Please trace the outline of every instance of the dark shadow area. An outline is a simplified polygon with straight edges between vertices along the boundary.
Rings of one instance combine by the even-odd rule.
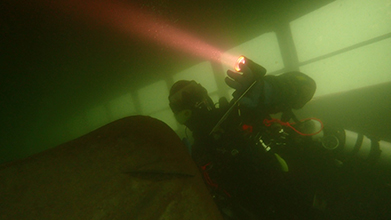
[[[6,164],[0,165],[0,219],[143,219],[221,219],[220,214],[205,186],[200,173],[180,140],[168,126],[159,120],[143,116],[134,116],[121,119],[106,125],[88,134],[48,150],[24,159]]]

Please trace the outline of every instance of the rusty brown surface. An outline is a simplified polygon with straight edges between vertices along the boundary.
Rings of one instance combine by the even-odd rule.
[[[142,116],[132,116],[115,121],[81,137],[28,158],[0,166],[0,219],[221,219],[220,214],[207,190],[197,169],[177,135],[164,123],[153,118]]]

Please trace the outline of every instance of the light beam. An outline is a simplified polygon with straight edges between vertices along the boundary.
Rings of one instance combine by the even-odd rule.
[[[238,56],[227,54],[199,39],[171,25],[162,18],[158,17],[147,11],[135,7],[131,5],[118,2],[99,1],[82,0],[84,1],[74,0],[57,0],[48,2],[51,8],[55,7],[60,10],[64,11],[80,18],[89,20],[109,28],[114,28],[117,32],[126,34],[130,37],[136,36],[142,39],[146,39],[153,42],[163,44],[173,49],[185,52],[191,55],[216,62],[224,64],[231,67],[235,64]]]

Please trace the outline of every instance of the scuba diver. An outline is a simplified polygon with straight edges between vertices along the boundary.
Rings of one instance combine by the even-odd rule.
[[[170,107],[177,121],[192,131],[194,142],[191,147],[191,155],[198,167],[211,194],[225,219],[388,219],[391,214],[391,159],[391,143],[372,137],[346,130],[339,126],[324,125],[319,119],[313,118],[300,120],[293,114],[292,109],[299,109],[312,99],[316,89],[315,81],[303,73],[295,71],[275,76],[266,74],[266,69],[243,56],[233,71],[227,70],[226,84],[235,90],[231,101],[221,97],[216,108],[206,89],[194,81],[180,80],[172,86],[169,96]],[[280,119],[273,118],[275,113],[279,113]]]
[[[202,173],[205,181],[223,215],[227,219],[259,219],[260,217],[269,219],[288,218],[292,217],[285,203],[295,203],[299,206],[300,201],[296,201],[295,195],[291,194],[289,199],[285,198],[288,196],[287,187],[282,185],[287,181],[281,181],[288,169],[286,162],[277,152],[273,152],[264,142],[285,137],[278,125],[265,126],[265,120],[272,120],[269,114],[282,113],[281,120],[285,122],[292,120],[299,122],[291,110],[301,108],[311,99],[315,92],[316,85],[313,79],[303,73],[295,71],[282,74],[277,76],[271,75],[266,75],[266,69],[244,56],[235,71],[228,70],[225,81],[227,85],[234,89],[233,98],[229,103],[226,98],[220,98],[217,108],[208,94],[207,90],[195,81],[180,80],[171,87],[169,98],[169,105],[177,121],[187,127],[192,133],[194,142],[191,148],[191,155]]]

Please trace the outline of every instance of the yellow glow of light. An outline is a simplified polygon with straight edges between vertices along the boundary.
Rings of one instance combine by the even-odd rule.
[[[241,70],[239,66],[241,64],[239,63],[245,64],[245,57],[244,56],[240,56],[237,60],[234,66],[234,68],[236,71],[240,71]]]

